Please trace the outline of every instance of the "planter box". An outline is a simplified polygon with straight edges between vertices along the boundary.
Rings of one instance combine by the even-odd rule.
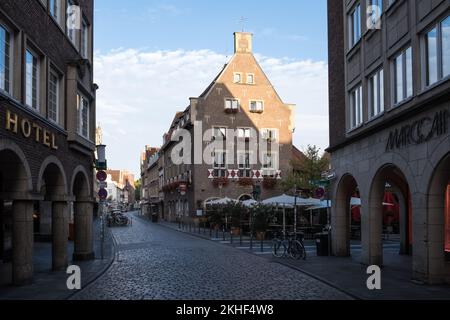
[[[257,232],[256,235],[256,240],[260,241],[264,241],[265,240],[266,232]]]
[[[233,227],[232,226],[231,231],[234,236],[240,236],[241,234],[241,229],[238,227]]]

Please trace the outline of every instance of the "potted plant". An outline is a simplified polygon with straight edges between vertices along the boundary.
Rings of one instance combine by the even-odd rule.
[[[234,236],[239,236],[241,232],[242,215],[244,210],[244,208],[241,203],[229,203],[224,209],[224,210],[231,218],[231,230]]]
[[[213,228],[215,230],[219,230],[223,222],[222,215],[218,209],[217,207],[214,207],[208,218],[210,224]]]
[[[272,208],[264,205],[259,205],[255,207],[254,206],[253,217],[253,221],[254,229],[256,232],[256,236],[257,240],[264,240],[266,232],[269,226],[269,220],[270,222]]]

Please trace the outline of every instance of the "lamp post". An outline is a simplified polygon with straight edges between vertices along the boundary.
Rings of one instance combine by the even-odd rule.
[[[98,172],[97,171],[97,176],[98,180],[104,184],[106,179],[106,174],[103,170],[107,170],[106,149],[106,145],[101,144],[96,146],[97,159],[95,161],[95,168]],[[107,194],[105,188],[99,188],[99,193],[100,201],[99,205],[101,212],[101,259],[104,260],[104,249],[105,227],[105,206]],[[102,194],[104,196],[106,193],[106,197],[102,198]]]

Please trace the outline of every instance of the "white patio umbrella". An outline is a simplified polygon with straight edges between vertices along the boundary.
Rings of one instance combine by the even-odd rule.
[[[244,205],[246,207],[253,207],[257,205],[258,203],[257,201],[253,199],[249,199],[249,200],[242,201],[242,205]]]
[[[229,203],[237,203],[240,201],[226,197],[221,199],[213,200],[207,202],[208,205],[225,205]]]
[[[321,203],[320,199],[316,199],[310,198],[306,199],[299,197],[289,196],[285,194],[282,195],[277,197],[276,197],[264,200],[262,203],[266,205],[269,205],[282,208],[292,208],[296,205],[301,207],[316,206],[320,205]]]

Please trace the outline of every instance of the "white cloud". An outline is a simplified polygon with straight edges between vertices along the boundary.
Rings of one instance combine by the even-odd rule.
[[[110,167],[129,169],[139,173],[139,156],[145,145],[160,146],[163,134],[168,128],[176,112],[184,110],[189,103],[189,97],[198,96],[211,82],[227,61],[227,57],[209,50],[187,51],[182,50],[172,51],[143,51],[131,49],[118,49],[105,54],[96,51],[95,64],[95,80],[100,86],[97,97],[97,118],[103,129]],[[317,61],[305,61],[257,56],[263,68],[283,100],[297,105],[296,119],[297,123],[294,142],[298,147],[305,147],[309,144],[316,144],[323,149],[328,146],[328,113],[327,66],[325,62]]]

